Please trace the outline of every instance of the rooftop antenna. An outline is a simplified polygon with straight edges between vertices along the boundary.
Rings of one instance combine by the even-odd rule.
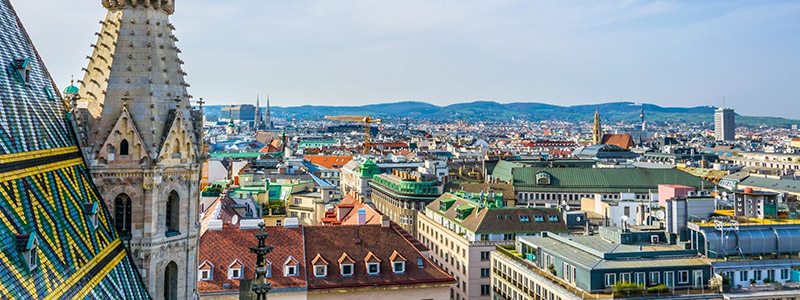
[[[726,103],[726,98],[724,94],[723,96],[723,108],[727,108]]]

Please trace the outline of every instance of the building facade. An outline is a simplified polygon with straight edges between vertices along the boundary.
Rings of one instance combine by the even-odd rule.
[[[715,139],[719,141],[731,141],[735,140],[735,115],[733,109],[725,108],[718,108],[715,112]]]
[[[450,299],[460,300],[465,299],[491,299],[491,274],[490,255],[497,245],[513,245],[516,236],[534,235],[544,231],[566,232],[567,228],[558,211],[554,209],[504,207],[502,194],[475,194],[464,192],[446,193],[429,204],[424,211],[418,213],[417,238],[430,249],[430,258],[458,281],[450,292]]]
[[[423,211],[428,204],[440,196],[443,191],[443,186],[438,182],[436,177],[432,176],[425,179],[422,174],[405,172],[397,170],[391,174],[383,174],[375,175],[369,184],[372,189],[372,204],[385,215],[389,216],[392,221],[400,225],[407,231],[416,236],[417,230],[416,226],[417,212]]]
[[[178,47],[169,16],[174,13],[174,1],[125,0],[121,1],[102,1],[108,13],[99,32],[83,78],[74,114],[76,127],[86,160],[91,166],[91,175],[113,217],[114,225],[128,245],[151,296],[160,299],[188,299],[196,294],[196,275],[198,231],[196,227],[200,194],[202,142],[202,113],[192,108]]]

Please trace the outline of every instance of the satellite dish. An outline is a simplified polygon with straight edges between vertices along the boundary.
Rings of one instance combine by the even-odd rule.
[[[665,217],[665,212],[662,210],[660,210],[655,212],[655,217],[660,220],[663,220]]]
[[[582,220],[582,216],[578,215],[580,216],[577,216],[575,220],[577,221],[575,222],[581,222]]]
[[[571,209],[572,208],[568,205],[565,205],[564,209],[567,211],[570,211]]]

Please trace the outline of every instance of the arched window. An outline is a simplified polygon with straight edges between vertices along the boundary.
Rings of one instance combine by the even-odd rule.
[[[164,300],[178,300],[177,293],[177,274],[177,266],[175,262],[170,262],[167,266],[164,272],[164,280],[163,284],[164,292]]]
[[[166,213],[165,217],[166,221],[166,235],[173,235],[179,233],[178,227],[179,223],[179,206],[180,198],[176,191],[172,191],[169,195],[167,201]]]
[[[119,234],[122,239],[130,239],[131,233],[131,206],[132,208],[131,200],[129,196],[125,194],[121,194],[116,196],[114,202],[114,222],[115,228]]]
[[[120,145],[119,150],[120,148],[119,154],[122,155],[128,155],[129,153],[129,144],[127,140],[128,139],[123,139],[120,143]]]

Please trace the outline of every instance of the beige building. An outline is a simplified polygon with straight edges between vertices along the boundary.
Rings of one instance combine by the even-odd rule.
[[[188,93],[175,36],[169,17],[174,11],[174,1],[121,0],[117,1],[102,1],[108,12],[102,23],[87,64],[73,112],[77,133],[96,185],[112,215],[115,227],[129,246],[135,263],[152,297],[158,299],[191,299],[196,293],[196,278],[198,230],[196,226],[200,196],[202,142],[202,112],[192,108],[191,97]]]
[[[419,213],[417,219],[417,238],[430,249],[430,258],[458,281],[450,290],[450,299],[460,300],[465,299],[491,299],[491,253],[497,245],[513,245],[516,236],[534,235],[544,231],[566,232],[567,228],[556,209],[503,207],[502,194],[477,194],[465,192],[457,193],[446,193],[429,204],[424,211]]]

